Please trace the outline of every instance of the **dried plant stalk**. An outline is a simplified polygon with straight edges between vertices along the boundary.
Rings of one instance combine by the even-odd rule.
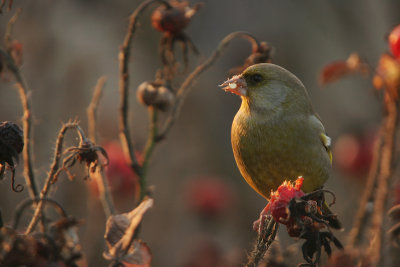
[[[389,181],[391,177],[394,148],[394,142],[398,119],[397,114],[398,110],[396,101],[388,96],[389,101],[386,101],[387,114],[385,120],[384,137],[384,143],[382,150],[380,168],[377,187],[374,204],[374,209],[372,214],[370,231],[371,235],[369,239],[371,240],[370,246],[367,254],[370,258],[371,266],[382,266],[382,255],[384,235],[384,230],[383,219],[386,213],[387,207],[387,200]]]
[[[103,76],[98,81],[94,89],[92,100],[87,110],[89,134],[89,138],[95,143],[97,143],[96,133],[97,123],[97,108],[99,104],[102,94],[102,90],[107,79]],[[101,202],[103,207],[106,217],[108,217],[116,213],[115,207],[113,201],[111,193],[109,189],[110,188],[107,180],[103,173],[98,171],[94,175],[98,188]]]
[[[349,234],[348,246],[351,248],[354,248],[360,244],[362,235],[363,235],[371,214],[370,213],[367,208],[368,202],[372,201],[374,196],[375,189],[377,185],[377,179],[379,171],[380,160],[382,151],[382,143],[383,145],[382,136],[382,128],[378,135],[378,139],[375,144],[373,156],[373,160],[369,172],[367,182],[360,201],[359,208],[357,212],[353,226]]]
[[[58,135],[56,143],[56,147],[53,161],[51,165],[50,170],[42,190],[40,194],[40,199],[42,199],[46,197],[56,174],[59,169],[60,160],[62,155],[62,150],[64,138],[67,130],[72,129],[76,129],[81,136],[85,136],[83,132],[76,121],[72,122],[69,122],[63,125]],[[35,227],[38,220],[41,216],[42,211],[43,207],[43,202],[44,201],[40,200],[37,204],[34,214],[28,227],[25,232],[25,234],[30,234]]]
[[[120,140],[125,153],[130,161],[131,166],[138,175],[141,176],[141,167],[137,160],[132,142],[129,127],[128,118],[129,104],[128,106],[129,94],[129,69],[130,51],[133,38],[136,28],[139,17],[144,10],[151,5],[157,2],[164,5],[167,7],[171,6],[165,1],[157,0],[148,0],[144,2],[137,8],[135,10],[130,17],[130,21],[127,32],[120,50],[119,57],[120,81],[120,101],[119,122]]]

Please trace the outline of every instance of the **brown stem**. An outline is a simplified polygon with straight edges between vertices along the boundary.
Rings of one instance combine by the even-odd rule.
[[[30,194],[32,198],[38,196],[38,192],[34,176],[32,158],[32,143],[31,145],[32,118],[31,103],[29,95],[30,91],[26,85],[18,67],[16,65],[13,59],[9,54],[4,51],[0,49],[0,54],[5,61],[8,69],[14,76],[16,80],[16,85],[18,89],[20,96],[22,107],[24,111],[23,120],[23,124],[24,146],[23,150],[24,166],[24,174],[26,182],[30,189]]]
[[[138,18],[145,9],[151,5],[157,2],[164,5],[169,8],[170,6],[166,1],[156,0],[147,0],[142,3],[139,7],[137,7],[130,17],[130,21],[127,32],[125,36],[124,41],[120,49],[119,58],[120,86],[120,101],[119,124],[120,137],[121,143],[125,153],[130,161],[131,166],[140,177],[141,172],[141,168],[139,164],[135,155],[134,148],[131,139],[128,120],[129,102],[129,69],[130,51],[133,38],[134,34],[136,30]]]
[[[220,56],[222,52],[232,40],[238,37],[244,38],[250,41],[254,50],[257,45],[258,48],[259,44],[258,42],[251,34],[244,32],[233,32],[225,37],[219,44],[217,48],[209,58],[195,69],[186,79],[178,90],[176,96],[176,100],[171,112],[158,138],[160,140],[165,138],[174,123],[179,115],[182,105],[194,82],[198,77],[201,74],[206,70],[213,65],[213,64]]]
[[[147,194],[146,183],[146,176],[149,162],[152,154],[154,150],[155,145],[157,141],[158,131],[157,123],[158,117],[158,113],[156,109],[154,107],[150,106],[148,109],[149,116],[150,120],[150,127],[149,131],[148,138],[145,149],[144,150],[144,158],[142,166],[142,172],[139,180],[140,186],[140,195],[139,202],[140,202],[144,199]]]
[[[364,232],[370,217],[371,213],[367,207],[369,202],[373,201],[374,194],[377,184],[377,180],[379,169],[380,160],[382,151],[382,145],[383,141],[382,139],[383,129],[383,125],[380,131],[379,130],[378,139],[374,145],[373,160],[369,172],[366,185],[361,198],[358,211],[357,212],[353,226],[349,234],[349,241],[348,243],[351,248],[357,247],[361,241],[361,237],[364,236]]]
[[[43,200],[47,195],[55,175],[59,169],[59,165],[62,154],[62,150],[63,142],[67,130],[72,129],[76,129],[78,133],[82,138],[83,131],[79,126],[77,122],[69,122],[64,124],[59,132],[56,143],[56,147],[54,155],[54,158],[52,163],[45,183],[40,194],[40,200],[37,204],[34,214],[28,227],[25,232],[25,234],[29,234],[33,231],[40,216],[42,212],[43,204],[42,198]]]
[[[96,135],[97,129],[96,131],[97,113],[97,109],[99,105],[100,100],[102,96],[102,92],[104,87],[104,85],[107,79],[104,75],[98,79],[98,80],[96,85],[94,89],[92,99],[87,109],[88,123],[88,135],[91,140],[96,143],[97,136]]]
[[[14,15],[12,16],[7,25],[6,31],[4,37],[4,42],[7,52],[10,53],[11,49],[11,40],[13,27],[18,18],[18,17],[22,10],[21,8],[18,8]],[[1,11],[1,6],[0,9]]]
[[[370,246],[368,249],[368,255],[370,256],[371,266],[381,266],[384,233],[383,226],[383,220],[386,213],[386,203],[388,192],[389,181],[391,176],[394,148],[394,144],[397,122],[397,104],[395,100],[390,97],[387,97],[386,105],[387,113],[385,120],[384,137],[384,143],[382,150],[379,175],[378,180],[377,190],[375,195],[374,208],[372,215],[370,231],[371,235],[369,240],[371,240]]]
[[[106,79],[103,75],[98,81],[94,89],[92,100],[87,110],[89,133],[89,138],[95,143],[97,143],[96,132],[97,116],[97,108],[99,104],[102,95],[102,91]],[[102,172],[96,172],[94,175],[98,186],[99,192],[100,200],[103,206],[106,217],[108,217],[116,213],[115,207],[113,201],[111,193],[109,190],[110,186],[109,187],[108,181]]]
[[[4,59],[8,69],[12,73],[16,80],[22,106],[24,112],[23,119],[23,124],[24,146],[23,150],[24,168],[24,174],[26,182],[30,188],[30,192],[31,198],[38,197],[38,192],[34,176],[33,168],[32,151],[31,137],[32,125],[32,117],[31,104],[29,96],[30,92],[19,69],[10,53],[12,29],[22,9],[18,9],[8,23],[4,40],[7,52],[0,49],[0,56]]]

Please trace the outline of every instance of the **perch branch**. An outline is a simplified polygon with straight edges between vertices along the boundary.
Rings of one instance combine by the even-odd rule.
[[[129,69],[130,51],[133,38],[137,26],[137,22],[142,12],[151,5],[157,2],[164,5],[168,8],[171,6],[165,1],[157,0],[147,0],[140,5],[135,10],[130,17],[130,21],[129,26],[119,53],[120,91],[120,101],[119,122],[120,140],[125,153],[130,161],[131,166],[140,177],[141,173],[141,167],[136,158],[133,145],[131,139],[128,121],[129,101]]]
[[[99,104],[102,94],[102,90],[107,79],[103,76],[98,80],[97,84],[94,89],[92,100],[87,110],[89,133],[89,138],[95,143],[97,143],[96,133],[97,117],[97,108]],[[106,178],[103,173],[98,171],[94,174],[96,182],[98,186],[101,203],[102,203],[106,217],[108,217],[116,213],[111,193],[110,194],[108,182]]]
[[[56,147],[53,161],[51,165],[50,170],[42,190],[40,194],[40,200],[37,204],[34,214],[30,223],[28,227],[25,232],[25,234],[29,234],[33,231],[40,216],[42,212],[43,207],[43,203],[42,199],[46,198],[47,195],[53,180],[59,168],[60,161],[62,154],[62,150],[64,138],[67,130],[72,129],[76,129],[80,137],[84,136],[82,129],[79,126],[77,122],[69,122],[64,124],[59,132],[56,143]]]
[[[252,252],[251,253],[247,262],[246,267],[257,267],[260,262],[264,257],[265,253],[267,252],[273,241],[274,241],[278,230],[279,224],[275,222],[275,221],[272,217],[268,217],[270,218],[267,218],[264,224],[263,229],[259,229],[261,230],[259,235],[258,236],[257,241]],[[260,226],[262,225],[261,223]]]

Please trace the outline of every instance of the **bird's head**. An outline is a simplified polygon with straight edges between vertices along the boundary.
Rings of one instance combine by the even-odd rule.
[[[290,107],[298,109],[299,108],[309,108],[305,106],[309,104],[308,96],[302,83],[297,77],[282,67],[268,63],[262,63],[250,66],[239,75],[236,75],[226,81],[220,85],[224,91],[228,91],[237,95],[241,96],[243,103],[247,104],[252,109],[270,111],[279,108]]]

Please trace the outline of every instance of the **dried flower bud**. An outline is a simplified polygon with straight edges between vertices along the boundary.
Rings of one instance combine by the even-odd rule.
[[[0,123],[0,179],[4,177],[5,168],[7,167],[11,169],[12,175],[11,177],[12,181],[12,189],[17,192],[22,192],[23,186],[18,184],[15,188],[14,184],[15,162],[18,162],[18,154],[22,152],[24,146],[23,137],[23,133],[19,126],[12,122],[5,121]]]
[[[138,87],[137,94],[137,98],[139,102],[147,106],[153,106],[162,111],[167,111],[172,105],[174,101],[175,97],[171,90],[161,83],[157,82],[144,82]]]
[[[272,62],[272,58],[273,48],[266,42],[261,42],[259,45],[254,47],[252,52],[250,56],[246,59],[243,65],[230,69],[229,73],[232,75],[235,75],[243,72],[244,70],[252,65],[262,63],[270,63]]]
[[[54,175],[53,184],[57,181],[58,176],[62,170],[66,171],[68,177],[72,180],[74,179],[74,175],[67,169],[72,167],[77,161],[81,163],[86,163],[87,171],[87,175],[83,178],[86,179],[90,177],[90,173],[94,173],[99,168],[101,171],[104,166],[107,166],[109,161],[107,153],[101,146],[96,146],[89,140],[81,136],[81,140],[78,147],[71,147],[65,150],[64,154],[69,154],[63,161],[63,167]],[[99,155],[103,155],[105,162],[101,162]]]
[[[181,33],[188,25],[192,17],[198,10],[203,4],[198,4],[193,7],[189,7],[189,3],[186,1],[181,2],[179,1],[173,0],[169,2],[170,7],[162,6],[154,10],[151,19],[153,27],[159,31],[164,32],[170,33],[174,35]]]
[[[20,127],[16,124],[12,122],[6,121],[0,123],[0,143],[2,143],[6,145],[15,150],[18,154],[22,152],[24,146],[23,137],[23,133]]]

